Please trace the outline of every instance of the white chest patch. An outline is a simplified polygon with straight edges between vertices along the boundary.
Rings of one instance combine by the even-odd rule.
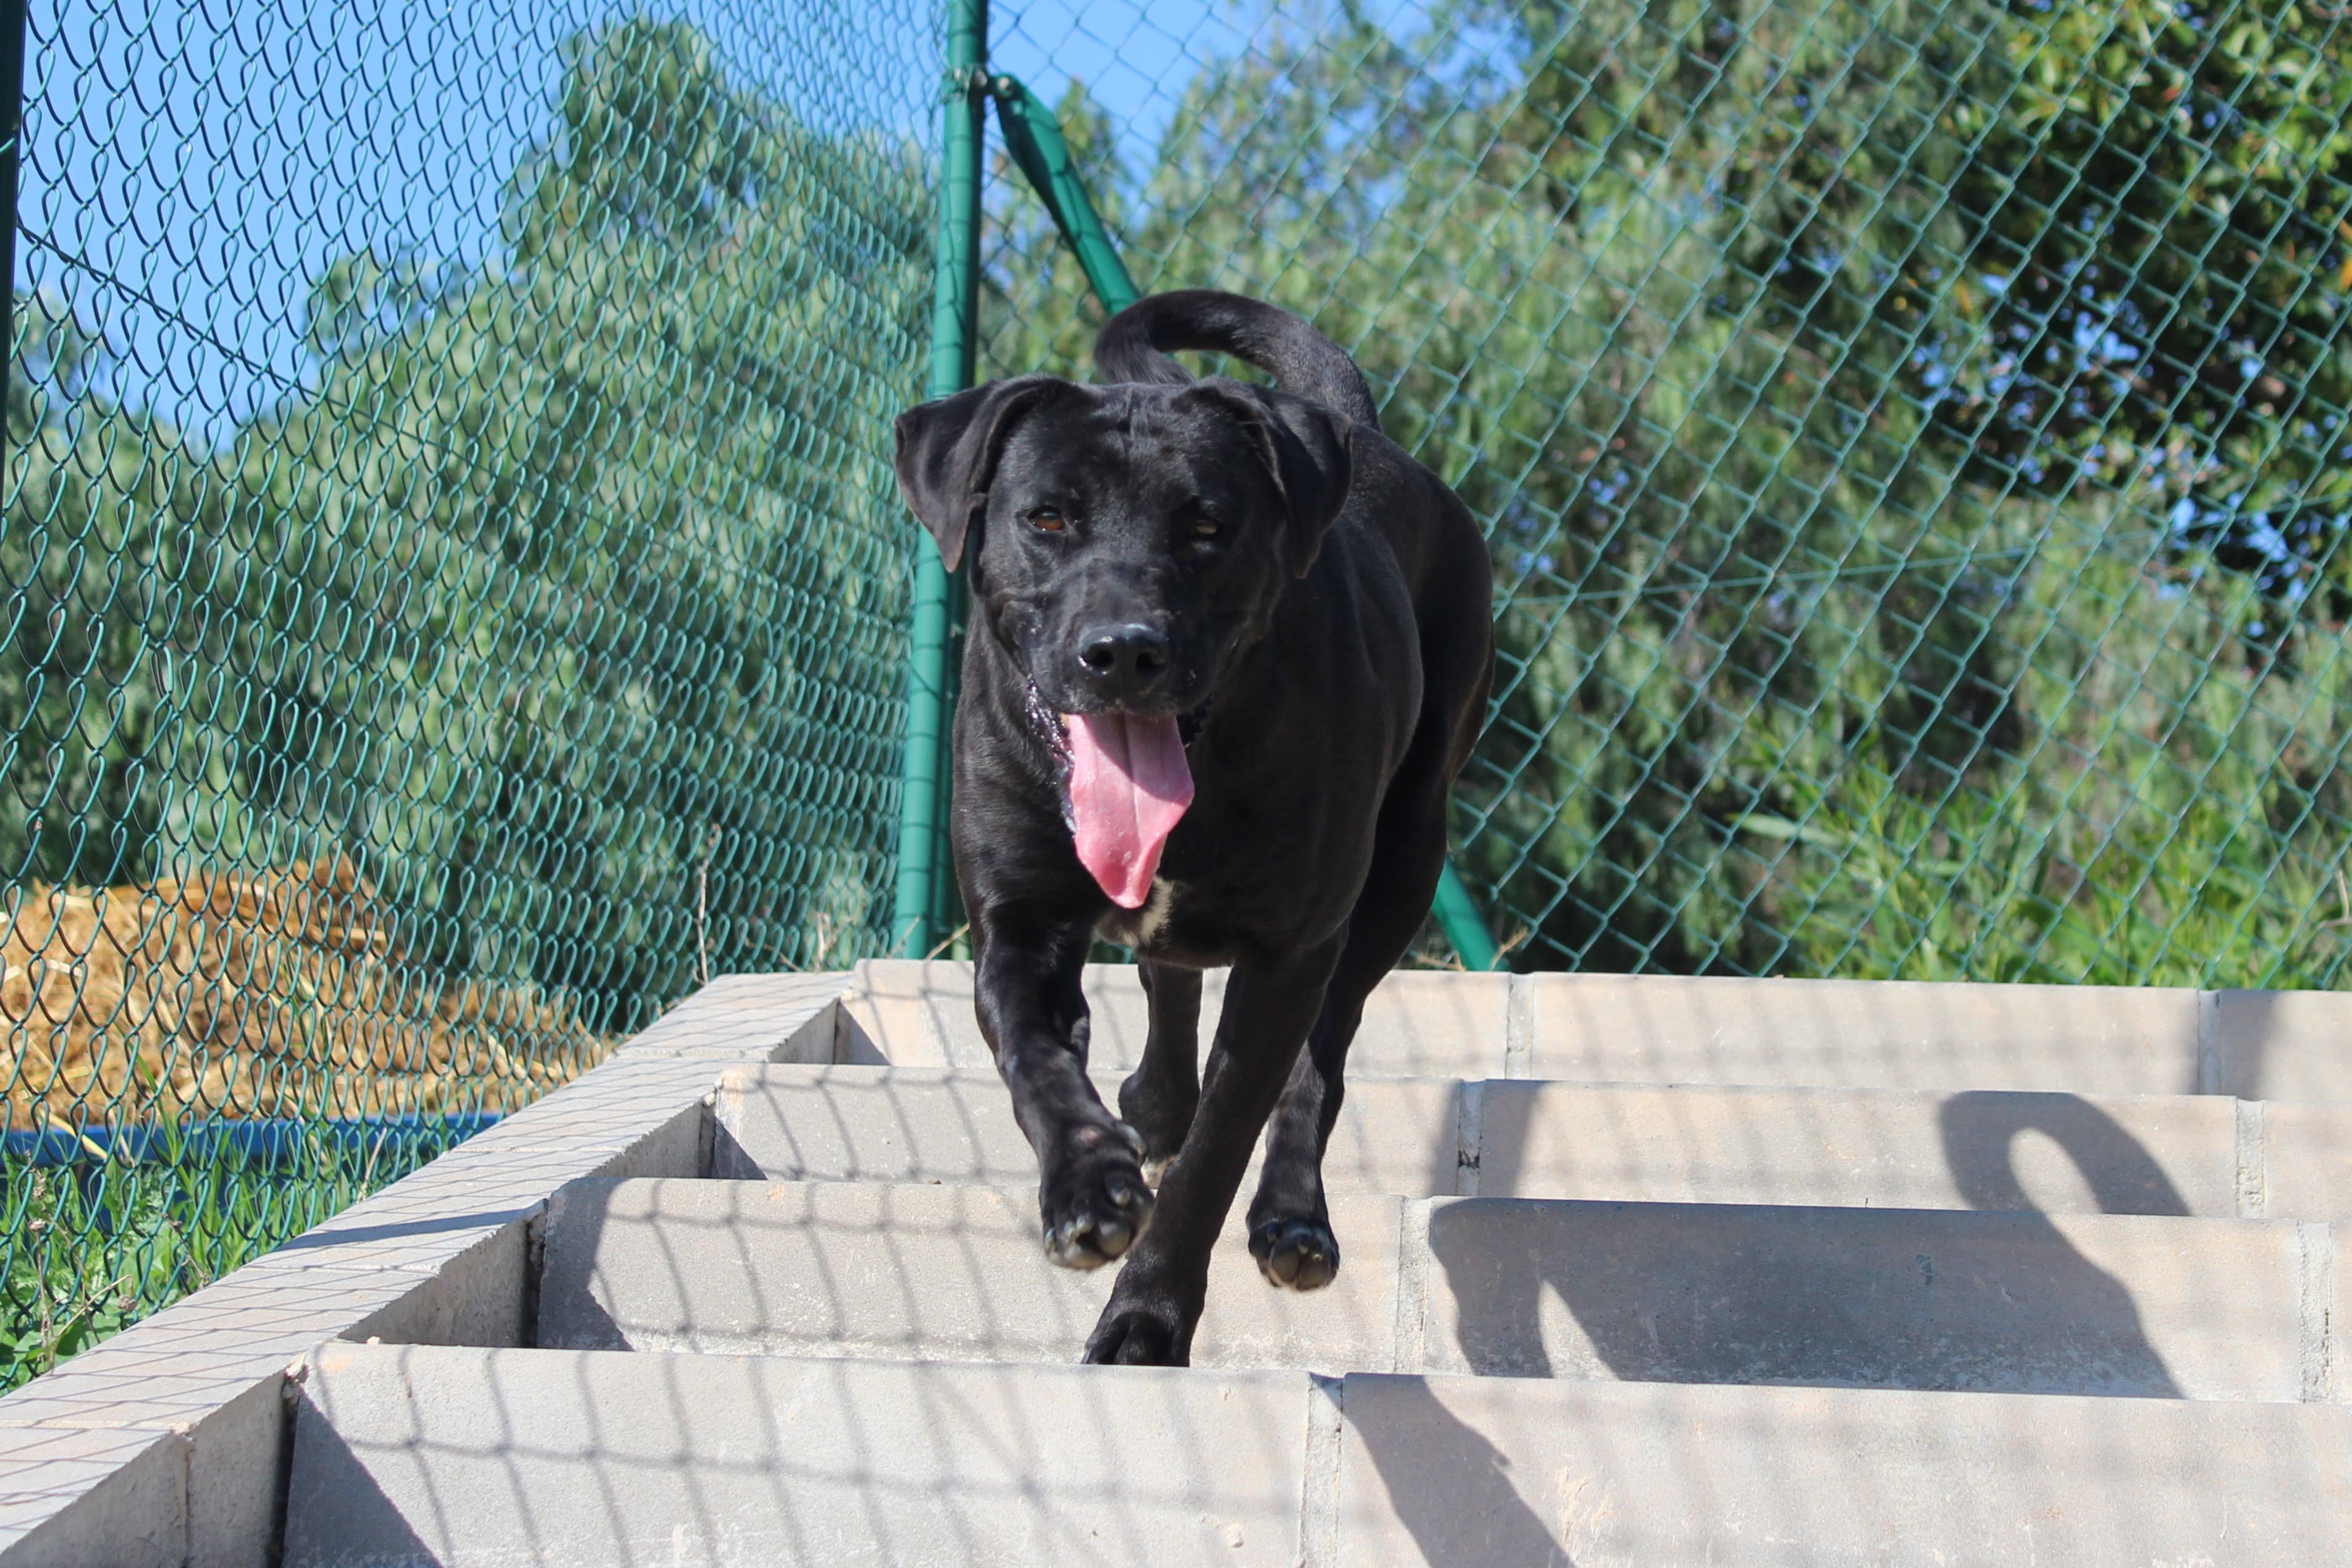
[[[1154,878],[1146,904],[1135,910],[1115,910],[1097,921],[1097,931],[1104,940],[1139,949],[1150,947],[1166,925],[1181,886],[1164,878]]]

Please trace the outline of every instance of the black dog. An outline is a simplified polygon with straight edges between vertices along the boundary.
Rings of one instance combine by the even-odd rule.
[[[919,406],[898,419],[897,472],[905,497],[952,566],[970,551],[975,604],[954,731],[953,849],[977,958],[977,1016],[1039,1163],[1045,1247],[1057,1263],[1087,1268],[1132,1251],[1086,1351],[1088,1361],[1183,1364],[1203,1301],[1209,1256],[1263,1126],[1268,1151],[1250,1215],[1250,1247],[1271,1282],[1307,1290],[1327,1283],[1339,1264],[1321,1183],[1321,1153],[1341,1101],[1343,1062],[1368,993],[1402,955],[1429,910],[1444,855],[1447,795],[1480,724],[1491,677],[1490,574],[1479,530],[1457,496],[1381,435],[1367,384],[1343,351],[1288,312],[1227,293],[1191,291],[1149,297],[1108,322],[1095,346],[1100,386],[1023,375]],[[1089,1032],[1080,971],[1096,933],[1137,948],[1151,1015],[1145,1057],[1109,1115],[1085,1074]],[[1274,374],[1280,390],[1188,375],[1164,351],[1219,350]],[[1196,1065],[1202,967],[1233,967],[1205,1075]],[[1168,1161],[1154,1206],[1142,1163]]]

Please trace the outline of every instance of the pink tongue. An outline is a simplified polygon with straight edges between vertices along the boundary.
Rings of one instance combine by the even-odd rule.
[[[1117,905],[1133,910],[1144,906],[1166,841],[1193,798],[1193,788],[1176,719],[1150,720],[1119,713],[1062,716],[1072,753],[1070,790],[1076,852],[1081,862]]]

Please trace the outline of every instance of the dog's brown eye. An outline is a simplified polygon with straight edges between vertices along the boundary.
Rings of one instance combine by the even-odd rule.
[[[1026,521],[1034,528],[1042,531],[1054,532],[1061,531],[1065,526],[1065,520],[1058,509],[1049,506],[1032,509],[1026,515]]]

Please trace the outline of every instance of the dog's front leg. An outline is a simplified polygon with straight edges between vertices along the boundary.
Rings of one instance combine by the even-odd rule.
[[[1039,1161],[1041,1220],[1047,1256],[1065,1267],[1090,1269],[1126,1253],[1151,1217],[1153,1199],[1140,1171],[1143,1140],[1106,1109],[1086,1072],[1089,1020],[1080,984],[1087,942],[1085,931],[1005,928],[999,921],[975,922],[979,944],[975,985],[977,1016],[1013,1100],[1013,1112]]]
[[[1192,1128],[1161,1180],[1155,1220],[1127,1262],[1086,1349],[1087,1362],[1188,1365],[1192,1336],[1204,1301],[1209,1258],[1259,1135],[1318,1013],[1339,948],[1337,941],[1279,961],[1243,962],[1233,969]]]

